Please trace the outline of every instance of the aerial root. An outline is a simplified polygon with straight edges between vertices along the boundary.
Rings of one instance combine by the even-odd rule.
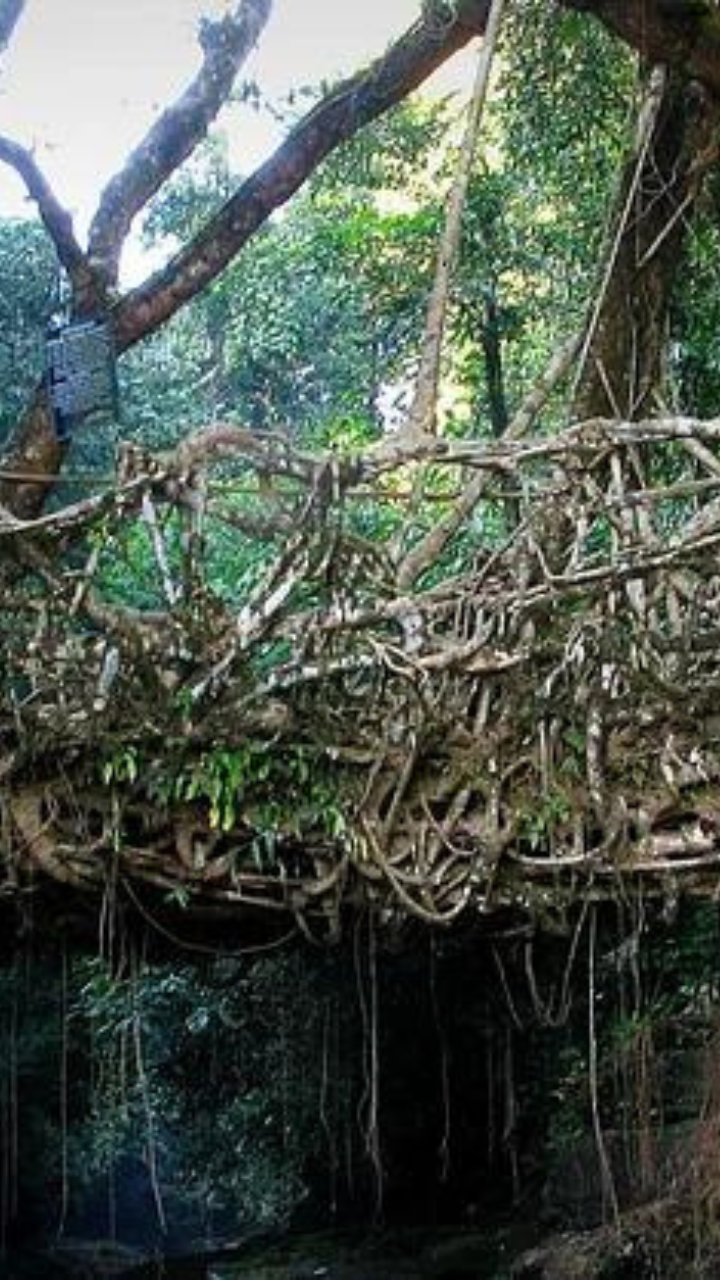
[[[9,839],[5,874],[101,889],[109,869],[184,901],[204,900],[294,913],[312,931],[338,930],[344,903],[368,903],[390,926],[409,919],[443,927],[463,914],[509,906],[535,913],[583,885],[598,897],[645,877],[654,893],[679,876],[692,892],[715,893],[720,880],[719,614],[720,481],[713,451],[720,424],[671,419],[637,423],[593,420],[549,437],[491,443],[430,437],[388,440],[351,459],[313,457],[283,437],[264,437],[218,423],[168,455],[126,454],[118,487],[33,521],[0,523],[0,569],[4,576],[1,800]],[[458,475],[483,476],[472,512],[412,582],[393,555],[392,512],[419,467],[451,511]],[[414,548],[429,547],[435,500],[420,510]],[[655,483],[657,450],[674,457],[673,482]],[[499,531],[493,542],[478,532],[487,516]],[[226,565],[250,566],[228,582]],[[390,532],[368,538],[373,521]],[[269,497],[261,480],[276,477]]]

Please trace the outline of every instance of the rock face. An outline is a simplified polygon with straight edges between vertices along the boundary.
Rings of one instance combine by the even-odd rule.
[[[701,1280],[714,1280],[720,1273],[720,1249],[714,1244],[703,1243],[693,1228],[691,1204],[657,1202],[621,1219],[618,1226],[606,1226],[587,1233],[564,1233],[549,1239],[546,1243],[523,1254],[515,1261],[509,1273],[513,1280],[658,1280],[687,1280],[691,1276]]]
[[[603,1134],[604,1157],[609,1177],[602,1179],[596,1146],[591,1136],[580,1137],[551,1173],[544,1190],[545,1210],[553,1210],[557,1222],[576,1223],[580,1230],[558,1232],[516,1258],[509,1273],[514,1280],[652,1280],[685,1280],[690,1276],[708,1279],[720,1276],[720,1239],[716,1229],[718,1114],[713,1095],[712,1046],[705,1055],[694,1049],[659,1060],[658,1070],[662,1085],[657,1099],[674,1109],[674,1123],[664,1124],[661,1104],[646,1131],[608,1131]],[[607,1201],[610,1186],[613,1204]],[[639,1157],[645,1152],[645,1168]]]

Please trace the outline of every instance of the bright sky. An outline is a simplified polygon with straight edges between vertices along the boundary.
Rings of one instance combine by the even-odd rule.
[[[217,16],[228,9],[230,0],[30,0],[5,57],[0,86],[0,132],[32,147],[61,200],[71,209],[82,233],[101,187],[141,137],[156,112],[181,91],[198,64],[197,23],[200,15]],[[265,94],[280,97],[290,89],[352,71],[380,52],[417,17],[421,0],[277,0],[258,52],[239,74],[257,77]],[[224,119],[231,145],[232,161],[245,172],[255,166],[278,140],[277,127],[267,118],[236,110]],[[0,164],[0,215],[17,215],[30,212],[17,179]],[[470,68],[462,58],[451,73],[453,84],[462,83]],[[136,249],[128,266],[135,277],[141,266]]]

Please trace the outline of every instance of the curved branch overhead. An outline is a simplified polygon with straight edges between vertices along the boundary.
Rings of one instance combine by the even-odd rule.
[[[272,0],[242,0],[233,13],[216,22],[203,24],[200,36],[204,57],[198,74],[176,102],[166,108],[121,170],[109,183],[102,194],[89,234],[89,254],[93,264],[112,280],[116,279],[120,252],[134,218],[182,163],[190,156],[227,100],[239,70],[256,43],[270,15]]]
[[[413,91],[459,49],[485,30],[490,0],[464,0],[450,22],[435,6],[426,6],[425,15],[380,58],[326,96],[295,127],[281,146],[239,189],[188,245],[163,269],[121,301],[116,314],[117,345],[122,351],[154,331],[217,277],[265,221],[297,191],[327,155]]]
[[[0,135],[0,160],[15,170],[23,181],[29,196],[36,204],[44,225],[53,243],[59,260],[72,280],[87,267],[87,260],[76,238],[70,213],[60,203],[38,165],[32,152],[10,139]]]

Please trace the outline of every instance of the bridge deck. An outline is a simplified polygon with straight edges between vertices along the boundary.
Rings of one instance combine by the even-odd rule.
[[[551,915],[577,899],[630,892],[715,894],[720,886],[720,468],[714,456],[720,424],[673,419],[643,423],[588,421],[554,436],[501,442],[399,435],[354,456],[313,456],[286,440],[216,424],[162,458],[127,449],[115,484],[35,521],[0,521],[0,571],[3,577],[0,715],[4,894],[36,893],[45,880],[102,896],[109,884],[150,885],[169,906],[289,916],[313,933],[336,934],[346,905],[370,905],[380,922],[441,924],[506,908]]]

